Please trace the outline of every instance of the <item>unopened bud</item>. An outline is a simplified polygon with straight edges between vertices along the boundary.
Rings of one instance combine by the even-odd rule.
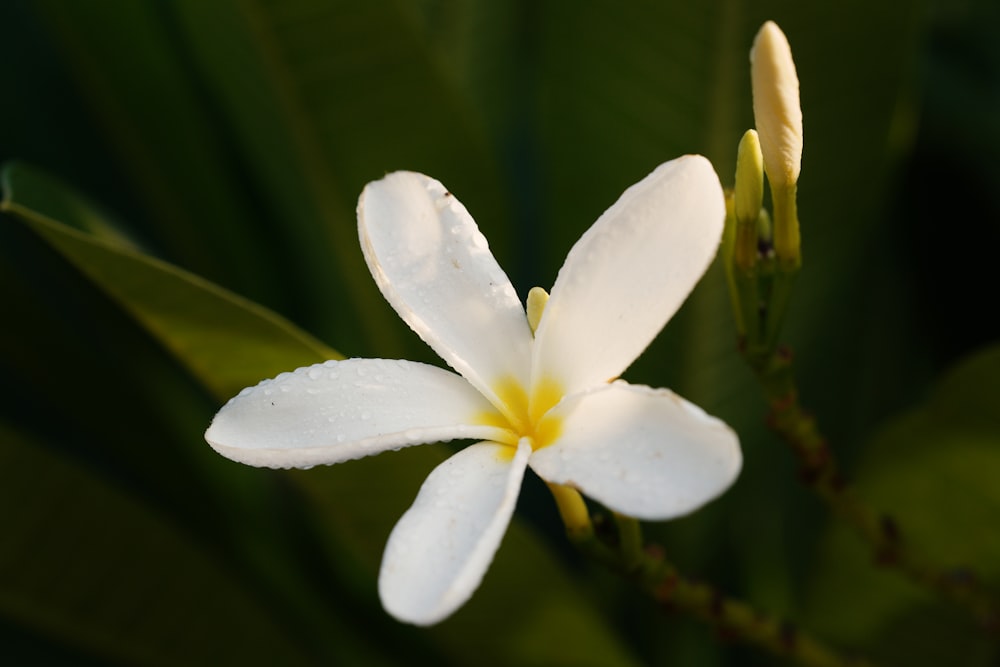
[[[762,208],[764,181],[762,154],[757,132],[751,129],[744,134],[740,142],[738,149],[734,195],[734,212],[736,223],[734,252],[733,257],[736,266],[743,271],[750,271],[756,262],[757,252],[757,227]]]
[[[533,334],[535,332],[540,322],[544,309],[549,297],[548,293],[542,288],[536,286],[531,289],[528,294],[526,304],[526,313],[530,328]]]
[[[800,171],[803,141],[802,116],[799,98],[799,84],[789,44],[785,36],[775,23],[768,21],[759,30],[750,53],[754,113],[766,174],[772,191],[774,248],[780,266],[794,271],[801,263],[800,237],[796,198],[797,183]]]
[[[799,95],[799,83],[789,44],[784,34],[774,22],[768,21],[759,29],[750,53],[754,116],[763,155],[765,169],[772,187],[779,188],[795,185],[799,177],[803,142],[802,116]]]

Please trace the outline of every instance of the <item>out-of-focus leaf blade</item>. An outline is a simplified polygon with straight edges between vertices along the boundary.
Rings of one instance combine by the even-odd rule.
[[[0,534],[0,613],[81,650],[116,662],[148,665],[309,664],[281,624],[230,570],[179,528],[140,501],[69,458],[57,456],[40,443],[0,423],[0,503],[4,508],[4,527]]]
[[[4,198],[0,208],[33,229],[135,318],[168,349],[220,400],[233,396],[240,389],[279,372],[339,355],[278,315],[187,272],[132,250],[125,241],[88,234],[99,214],[81,198],[35,170],[16,164],[7,166],[2,173]],[[57,221],[49,216],[49,212],[73,217]]]
[[[965,571],[975,572],[986,589],[1000,600],[1000,534],[997,530],[1000,500],[1000,347],[991,347],[966,360],[946,376],[923,406],[891,422],[868,446],[858,474],[858,486],[864,498],[893,517],[900,527],[905,545],[945,570],[943,574],[963,578]],[[842,525],[833,525],[825,542],[809,600],[809,613],[814,625],[848,642],[870,644],[877,655],[894,664],[934,665],[938,664],[987,665],[997,658],[996,649],[980,634],[964,609],[952,607],[888,569],[880,571],[866,547]],[[964,646],[962,662],[951,651],[958,645]],[[899,641],[901,637],[929,639]]]
[[[103,143],[116,160],[119,180],[98,195],[102,201],[128,214],[132,222],[142,226],[142,236],[175,262],[215,282],[270,304],[287,297],[294,284],[273,279],[280,261],[273,229],[254,196],[254,188],[243,179],[227,130],[205,99],[205,92],[179,44],[165,3],[100,0],[84,3],[61,0],[42,0],[27,4],[60,54],[87,108],[73,110],[94,125]],[[99,173],[109,171],[103,163],[89,167]],[[104,174],[86,180],[109,181]]]

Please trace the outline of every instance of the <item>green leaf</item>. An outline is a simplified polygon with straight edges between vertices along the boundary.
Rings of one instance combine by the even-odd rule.
[[[996,530],[1000,507],[1000,400],[1000,346],[993,346],[965,360],[943,379],[924,405],[892,421],[868,446],[858,471],[859,494],[874,506],[888,513],[899,526],[906,547],[957,577],[973,571],[996,600],[1000,600],[1000,533]],[[998,655],[965,610],[945,603],[888,568],[882,571],[872,562],[872,555],[845,526],[833,525],[825,542],[811,595],[809,614],[817,626],[850,643],[871,645],[876,656],[902,664],[989,665]],[[927,639],[923,641],[899,641],[902,636]],[[963,646],[961,658],[953,653],[956,646]]]
[[[251,187],[242,179],[237,156],[224,128],[205,99],[206,94],[179,44],[167,3],[97,0],[84,4],[63,0],[41,0],[24,10],[36,16],[45,35],[37,41],[51,44],[61,57],[86,108],[36,110],[37,115],[65,114],[82,117],[93,124],[77,131],[104,143],[102,149],[115,158],[116,164],[89,163],[92,174],[74,174],[70,182],[105,182],[101,199],[142,226],[143,235],[164,253],[200,275],[272,304],[290,287],[272,279],[278,263],[273,230],[267,229]],[[67,90],[56,89],[55,106],[67,99]],[[66,173],[53,167],[51,173]]]
[[[42,444],[0,423],[0,503],[4,508],[4,529],[0,533],[0,614],[112,662],[154,665],[311,664],[290,638],[286,627],[210,550],[197,543],[185,530],[78,462],[54,454]]]
[[[102,216],[92,205],[45,175],[26,166],[15,164],[5,167],[0,177],[5,194],[0,209],[30,227],[147,329],[220,400],[227,399],[243,388],[285,370],[340,356],[276,314],[174,266],[135,251],[128,242],[110,233],[111,225],[101,224],[101,237],[88,232]],[[58,222],[52,215],[68,216]]]

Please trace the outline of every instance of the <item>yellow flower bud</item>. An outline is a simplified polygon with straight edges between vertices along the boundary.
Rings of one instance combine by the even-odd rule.
[[[549,297],[548,293],[542,288],[536,286],[529,291],[526,304],[526,313],[530,328],[533,334],[534,334],[540,322],[543,311]]]
[[[774,22],[768,21],[759,29],[750,53],[754,115],[763,155],[765,170],[772,188],[782,188],[795,185],[799,177],[803,140],[802,117],[799,96],[799,83],[789,44],[784,34]]]
[[[774,212],[773,245],[780,267],[795,271],[801,263],[800,235],[796,199],[797,182],[799,177],[803,142],[802,115],[799,98],[799,84],[789,44],[785,36],[775,23],[768,21],[758,31],[750,55],[754,114],[764,162],[764,169],[771,187]]]

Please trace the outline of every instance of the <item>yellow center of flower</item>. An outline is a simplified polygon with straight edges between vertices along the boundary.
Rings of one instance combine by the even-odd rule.
[[[503,378],[493,384],[493,389],[504,406],[496,411],[485,411],[477,416],[476,422],[498,427],[506,431],[505,436],[496,440],[516,448],[520,438],[529,438],[535,451],[554,442],[561,432],[562,419],[548,413],[560,401],[564,393],[559,383],[550,378],[543,378],[534,385],[530,397],[519,382],[511,378]]]
[[[496,441],[511,446],[511,457],[522,438],[528,438],[534,451],[553,443],[562,431],[562,419],[548,413],[563,398],[564,390],[560,383],[549,377],[543,377],[533,386],[530,396],[518,381],[510,377],[502,377],[491,385],[500,404],[495,411],[486,411],[476,416],[476,422],[504,429],[505,434]],[[549,296],[543,288],[535,287],[529,292],[526,307],[526,314],[532,334],[536,332]]]

